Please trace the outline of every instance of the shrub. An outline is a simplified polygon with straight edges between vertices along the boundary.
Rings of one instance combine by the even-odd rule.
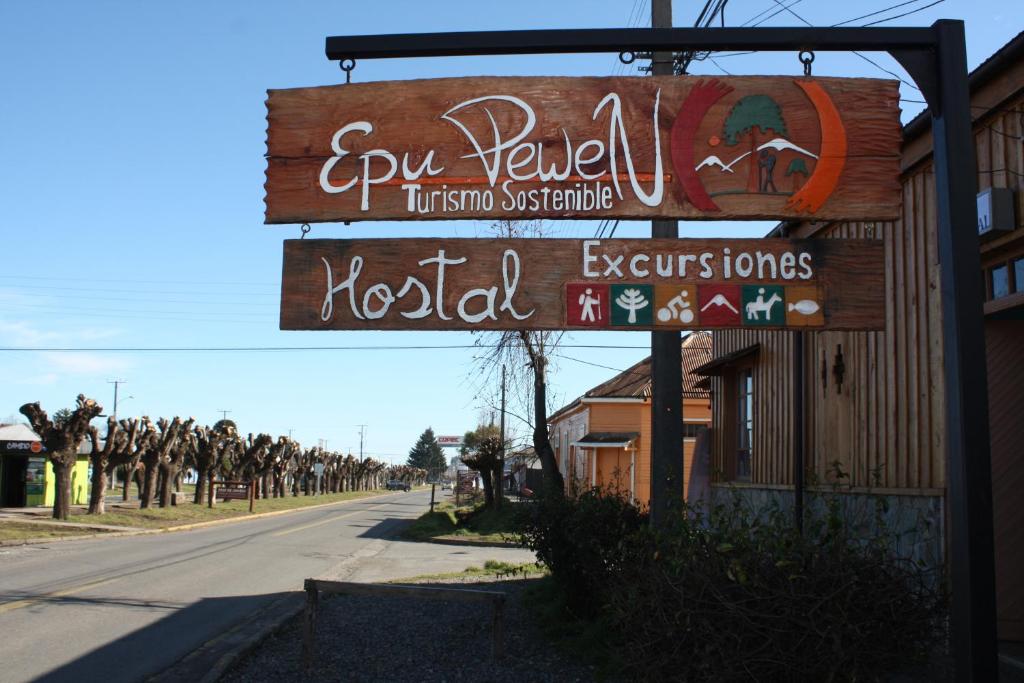
[[[881,497],[871,525],[845,519],[838,495],[825,496],[810,507],[802,536],[793,529],[791,515],[773,504],[754,510],[738,496],[706,513],[690,508],[666,529],[649,528],[646,515],[614,492],[597,490],[572,498],[545,498],[523,507],[521,540],[549,567],[567,612],[606,632],[602,639],[615,651],[605,660],[620,662],[620,674],[639,680],[758,680],[785,681],[876,680],[920,667],[944,643],[946,604],[936,571],[900,558],[891,551],[896,532],[886,526]]]
[[[695,511],[666,531],[643,530],[627,539],[622,548],[628,557],[610,590],[606,610],[629,674],[641,680],[876,680],[924,663],[943,638],[945,602],[932,571],[889,554],[885,541],[892,535],[883,526],[870,535],[852,535],[839,514],[839,505],[830,500],[824,515],[807,520],[803,536],[793,531],[790,518],[777,508],[753,511],[736,498],[731,505],[718,507],[707,517]]]
[[[518,517],[519,541],[537,554],[537,559],[551,570],[554,580],[563,592],[568,609],[577,616],[594,615],[600,608],[612,577],[623,570],[622,563],[628,559],[622,550],[622,543],[645,526],[647,515],[618,493],[594,488],[573,499],[558,495],[545,495],[522,505]]]

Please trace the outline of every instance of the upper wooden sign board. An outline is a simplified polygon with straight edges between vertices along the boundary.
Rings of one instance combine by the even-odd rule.
[[[268,91],[266,223],[295,223],[332,221],[530,218],[616,218],[888,220],[898,217],[900,129],[897,81],[888,80],[796,77],[740,77],[708,78],[664,76],[639,78],[483,77],[371,83]]]
[[[643,330],[738,328],[783,328],[851,330],[883,329],[885,321],[884,278],[884,245],[880,240],[684,239],[398,239],[322,240],[285,240],[281,308],[281,330],[443,330],[594,329]]]

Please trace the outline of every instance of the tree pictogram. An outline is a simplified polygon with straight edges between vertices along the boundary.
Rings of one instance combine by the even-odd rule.
[[[625,289],[616,300],[616,304],[629,312],[628,323],[635,324],[637,320],[636,312],[648,306],[649,302],[644,296],[639,289]]]

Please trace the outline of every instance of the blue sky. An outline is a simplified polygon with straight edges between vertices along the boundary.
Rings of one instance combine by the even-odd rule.
[[[53,2],[5,0],[0,7],[0,57],[2,68],[0,196],[0,347],[74,348],[471,345],[475,337],[461,333],[280,332],[277,328],[282,239],[298,237],[298,226],[263,226],[265,89],[340,83],[344,74],[322,54],[325,35],[472,30],[639,26],[649,22],[649,0],[519,1],[496,12],[492,3],[460,2]],[[256,352],[0,352],[0,422],[28,401],[38,400],[50,411],[72,404],[78,392],[112,404],[112,378],[124,379],[119,414],[188,415],[213,423],[225,408],[242,430],[292,434],[308,446],[324,438],[331,449],[358,450],[358,424],[367,424],[365,451],[386,460],[400,461],[428,424],[439,433],[461,433],[475,424],[481,393],[471,349],[377,350]],[[475,75],[607,75],[629,73],[611,54],[593,55],[363,61],[352,74],[359,81]],[[561,404],[614,374],[610,368],[625,368],[648,354],[643,348],[569,348],[573,345],[645,346],[649,334],[589,332],[567,336],[551,377],[552,391]],[[949,1],[882,25],[926,25],[939,18],[965,18],[972,69],[1024,27],[1018,3],[1003,0]],[[313,226],[314,237],[476,236],[488,233],[486,222],[375,223]],[[798,74],[796,54],[720,56],[694,65],[695,74]],[[833,24],[895,4],[892,0],[838,3],[815,0],[787,0],[791,10],[816,26]],[[851,54],[819,54],[813,68],[818,75],[887,77],[881,70]],[[765,223],[683,223],[682,236],[761,236],[770,225]],[[778,4],[773,0],[732,0],[727,7],[727,24],[738,25]],[[551,234],[584,238],[595,234],[597,222],[571,221],[551,225]],[[691,25],[702,3],[675,1],[675,25]],[[648,236],[648,223],[622,224],[615,236]],[[783,10],[763,26],[797,25],[798,18]],[[868,54],[884,68],[906,75],[887,54]],[[919,101],[921,94],[903,85],[902,98]],[[921,106],[903,102],[905,121]],[[929,4],[924,0],[890,14]]]

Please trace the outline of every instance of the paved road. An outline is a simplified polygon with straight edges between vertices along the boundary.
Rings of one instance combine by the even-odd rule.
[[[433,545],[395,541],[392,536],[407,520],[424,512],[430,493],[411,492],[352,501],[321,508],[184,532],[0,548],[0,681],[138,681],[167,668],[200,645],[235,626],[288,591],[301,590],[304,577],[368,581],[455,570],[487,560],[529,561],[533,556],[520,549]]]

